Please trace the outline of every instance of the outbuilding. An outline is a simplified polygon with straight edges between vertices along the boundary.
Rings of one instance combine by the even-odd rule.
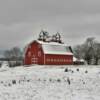
[[[72,65],[73,63],[73,54],[70,49],[70,47],[65,45],[65,44],[54,42],[45,42],[37,40],[35,40],[33,41],[27,45],[26,50],[25,48],[24,63],[26,65],[36,64],[43,65]]]
[[[84,65],[85,64],[85,60],[83,59],[79,59],[73,56],[73,64],[76,65]]]

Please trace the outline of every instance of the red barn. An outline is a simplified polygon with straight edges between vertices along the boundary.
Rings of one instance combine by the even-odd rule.
[[[69,47],[64,44],[52,42],[45,42],[37,40],[36,40],[32,42],[27,46],[27,47],[25,51],[25,55],[24,64],[27,65],[35,64],[44,65],[64,65],[73,64],[73,53],[71,52]]]

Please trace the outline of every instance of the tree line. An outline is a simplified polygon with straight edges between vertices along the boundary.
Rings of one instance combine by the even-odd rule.
[[[89,37],[91,38],[87,38],[85,42],[83,44],[75,46],[73,49],[75,57],[80,58],[78,59],[83,59],[88,63],[86,64],[92,65],[90,64],[97,65],[99,64],[100,56],[100,43],[97,41],[96,40],[94,37]]]
[[[23,61],[23,51],[18,47],[14,47],[8,50],[5,50],[4,53],[5,60],[7,60],[8,61],[10,66],[13,66],[22,65]]]

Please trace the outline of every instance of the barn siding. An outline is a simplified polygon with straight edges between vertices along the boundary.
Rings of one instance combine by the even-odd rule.
[[[24,64],[26,65],[30,65],[31,63],[31,58],[32,57],[28,56],[28,52],[30,51],[29,47],[25,53]]]
[[[71,55],[56,55],[46,54],[45,57],[46,63],[44,64],[51,65],[68,65],[73,64],[73,56]]]

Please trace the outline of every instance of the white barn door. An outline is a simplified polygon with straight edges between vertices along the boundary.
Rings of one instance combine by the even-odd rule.
[[[34,55],[33,55],[31,60],[32,64],[38,64],[38,58]]]

